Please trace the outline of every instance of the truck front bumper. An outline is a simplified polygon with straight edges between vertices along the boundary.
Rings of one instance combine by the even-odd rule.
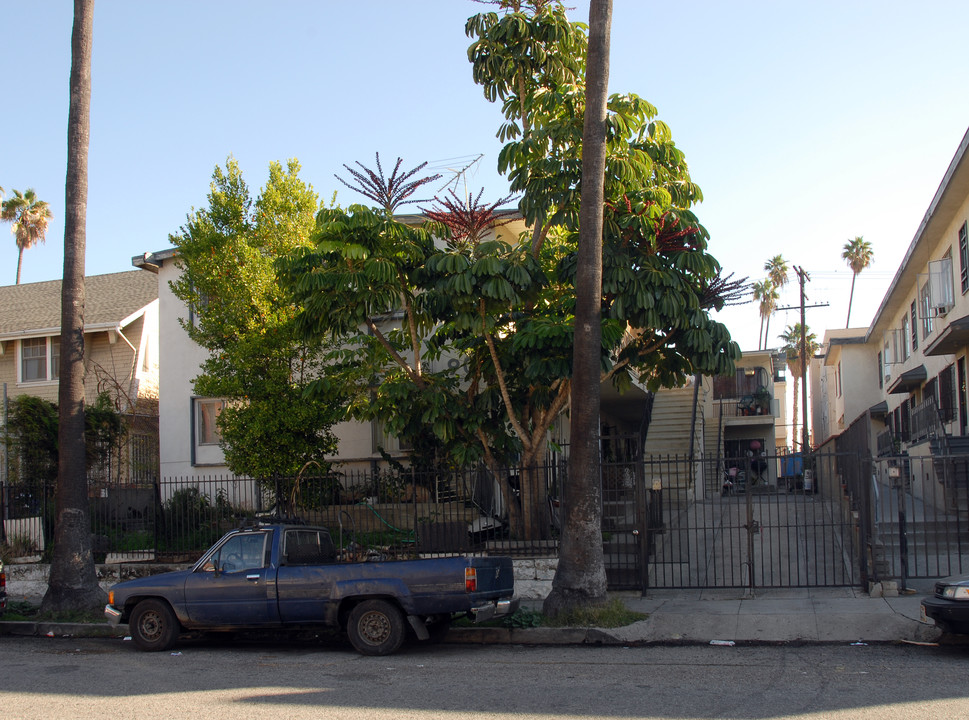
[[[117,627],[120,623],[122,612],[116,609],[111,605],[105,605],[104,614],[109,624],[113,627]]]
[[[489,602],[480,606],[471,608],[469,612],[471,619],[475,622],[484,622],[494,618],[513,614],[519,608],[520,602],[518,597],[500,599]]]

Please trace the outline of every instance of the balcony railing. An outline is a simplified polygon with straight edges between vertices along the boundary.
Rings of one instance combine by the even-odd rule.
[[[756,416],[779,417],[779,404],[776,398],[769,397],[763,401],[759,401],[752,396],[746,396],[736,399],[725,399],[717,400],[722,409],[722,417],[752,417]]]
[[[942,432],[940,417],[935,398],[931,396],[913,408],[911,418],[911,441],[918,441],[939,436]]]

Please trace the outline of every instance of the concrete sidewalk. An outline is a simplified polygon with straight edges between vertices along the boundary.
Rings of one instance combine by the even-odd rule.
[[[630,609],[647,614],[647,618],[628,626],[613,629],[583,628],[511,628],[463,627],[451,629],[447,642],[480,644],[503,643],[532,645],[581,644],[624,645],[738,643],[850,643],[935,642],[942,633],[931,623],[920,621],[920,601],[924,593],[906,594],[896,597],[872,597],[849,588],[820,589],[764,590],[751,597],[738,590],[672,590],[652,591],[646,598],[636,594],[616,593]],[[128,634],[126,626],[112,628],[106,624],[15,622],[0,621],[0,634],[60,637],[120,637]],[[538,601],[528,601],[526,607],[541,607]]]
[[[449,642],[537,644],[602,644],[617,645],[734,643],[738,644],[811,643],[849,643],[934,642],[942,635],[931,621],[921,622],[920,600],[924,593],[877,598],[849,588],[822,589],[764,590],[753,596],[737,590],[671,590],[653,591],[647,596],[617,593],[630,609],[647,614],[646,619],[625,627],[610,629],[555,629],[457,628],[448,635]],[[539,603],[526,603],[527,607],[539,607]]]

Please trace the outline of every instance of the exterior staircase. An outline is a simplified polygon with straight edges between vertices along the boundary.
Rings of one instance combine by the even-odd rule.
[[[930,447],[933,460],[933,470],[936,477],[945,485],[947,503],[950,509],[958,511],[969,509],[969,436],[954,436],[946,435],[930,439]],[[964,520],[969,521],[968,516]]]
[[[657,392],[653,404],[652,417],[646,438],[645,455],[666,456],[676,455],[685,457],[689,454],[694,391],[693,384],[673,389],[664,389]],[[697,423],[698,429],[694,442],[694,453],[699,454],[702,438],[700,418],[698,413]]]

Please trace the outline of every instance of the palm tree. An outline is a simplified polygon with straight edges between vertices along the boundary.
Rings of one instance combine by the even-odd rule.
[[[0,220],[13,223],[12,230],[16,237],[16,242],[18,249],[18,261],[16,275],[16,284],[20,283],[23,250],[29,249],[39,242],[44,242],[49,223],[52,215],[47,202],[37,200],[34,189],[28,189],[23,193],[17,190],[13,190],[13,197],[0,203]]]
[[[795,378],[793,401],[792,445],[797,440],[798,402],[800,381],[805,375],[810,358],[817,352],[819,345],[815,334],[804,328],[803,349],[802,345],[802,329],[800,323],[796,323],[779,336],[784,342],[784,350],[788,367]],[[803,401],[807,403],[807,397]],[[807,449],[802,447],[802,451]]]
[[[85,466],[86,451],[84,409],[84,276],[88,182],[88,157],[90,130],[91,58],[93,35],[94,0],[75,0],[72,32],[65,203],[64,256],[61,296],[61,359],[58,395],[59,414],[58,441],[59,450],[53,549],[47,590],[41,606],[45,612],[85,610],[103,605],[107,596],[98,584],[90,534],[88,488]]]
[[[562,533],[560,539],[559,563],[553,579],[552,590],[543,605],[544,612],[552,617],[577,608],[600,606],[605,603],[607,584],[601,537],[601,479],[598,433],[600,418],[601,356],[602,241],[605,164],[607,152],[607,108],[612,0],[591,0],[589,12],[589,43],[587,56],[582,161],[582,185],[576,294],[573,388],[571,421],[573,442],[569,462],[569,483],[564,495]]]
[[[772,305],[769,312],[766,316],[766,323],[764,327],[764,346],[766,347],[769,334],[769,325],[770,317],[776,308],[776,303],[779,298],[780,290],[789,282],[789,266],[786,260],[780,255],[776,255],[768,260],[764,265],[764,269],[767,273],[767,278],[773,286],[774,290]]]
[[[859,236],[845,243],[841,257],[846,261],[853,273],[846,323],[846,328],[849,328],[851,309],[856,278],[860,272],[870,266],[873,261],[873,250],[871,244],[864,240],[862,236]]]
[[[760,330],[758,340],[758,350],[763,349],[767,343],[767,335],[765,331],[765,321],[769,322],[769,318],[775,311],[779,297],[779,292],[769,277],[763,280],[753,284],[753,296],[754,300],[759,302],[759,312],[761,320]]]
[[[764,270],[768,273],[768,277],[775,286],[780,290],[786,285],[789,279],[789,266],[786,260],[781,255],[777,255],[765,262]]]

